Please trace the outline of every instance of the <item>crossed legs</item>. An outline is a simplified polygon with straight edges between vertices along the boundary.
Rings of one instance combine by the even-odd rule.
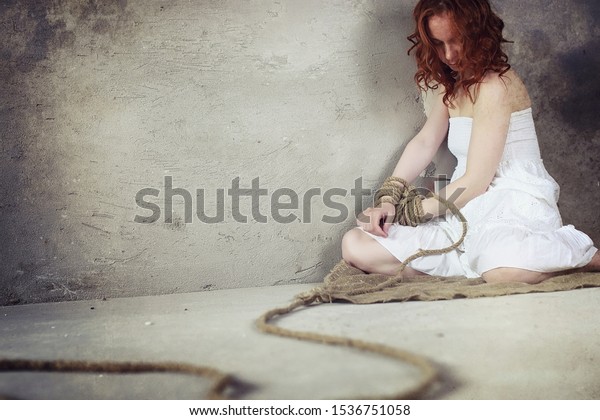
[[[402,263],[375,240],[358,228],[347,231],[342,240],[342,257],[347,263],[368,273],[373,273],[389,275],[394,275],[398,273]],[[516,268],[503,267],[490,270],[482,274],[482,279],[488,283],[499,283],[518,282],[536,284],[555,276],[575,272],[600,271],[600,250],[585,267],[581,268],[550,273],[545,273]],[[425,274],[406,266],[403,273],[408,277],[412,277]]]

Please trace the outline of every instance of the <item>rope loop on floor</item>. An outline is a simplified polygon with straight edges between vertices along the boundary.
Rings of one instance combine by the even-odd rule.
[[[259,330],[269,334],[332,345],[343,346],[382,355],[414,366],[420,370],[421,376],[418,382],[411,387],[385,395],[361,396],[353,399],[414,399],[420,397],[435,382],[438,372],[431,362],[424,357],[398,348],[351,338],[317,333],[291,330],[272,324],[276,318],[289,314],[302,307],[311,307],[317,304],[334,302],[336,293],[343,292],[347,295],[357,295],[377,292],[396,285],[402,281],[402,271],[412,261],[422,256],[446,253],[456,249],[462,244],[467,232],[467,222],[455,205],[434,194],[433,196],[439,201],[461,221],[463,228],[462,236],[452,245],[446,248],[435,250],[421,250],[404,261],[397,275],[381,284],[348,290],[333,289],[326,284],[299,295],[288,306],[271,309],[258,318],[256,325]],[[177,362],[130,362],[23,359],[0,359],[0,371],[74,372],[87,373],[110,373],[115,374],[138,373],[166,373],[187,374],[205,377],[213,381],[207,395],[211,399],[228,399],[228,391],[236,386],[235,378],[214,368]],[[382,194],[386,193],[405,203],[409,202],[411,197],[416,197],[415,188],[400,179],[392,179],[385,187]],[[413,216],[419,219],[422,215],[417,206],[417,211],[413,205],[410,210],[405,211],[403,217],[412,224]],[[385,201],[387,196],[381,195]]]
[[[460,220],[462,225],[462,236],[451,245],[442,249],[426,250],[419,250],[403,262],[396,276],[376,285],[369,285],[358,288],[352,285],[353,289],[344,289],[334,288],[329,284],[325,284],[297,296],[295,300],[287,306],[270,310],[263,314],[256,322],[257,328],[263,332],[280,336],[332,345],[344,346],[374,353],[389,357],[414,366],[420,370],[421,376],[418,382],[410,388],[397,391],[388,395],[361,396],[353,399],[414,399],[422,396],[436,380],[438,373],[434,365],[425,358],[419,355],[398,348],[370,342],[337,336],[308,332],[296,331],[277,326],[271,323],[277,318],[291,313],[301,307],[308,307],[316,303],[330,303],[334,301],[334,296],[341,292],[348,296],[353,296],[378,292],[397,285],[403,281],[402,273],[411,261],[424,256],[448,253],[459,248],[467,234],[467,221],[457,207],[452,203],[431,192],[431,196],[435,198]],[[400,203],[407,208],[411,208],[410,201],[419,196],[415,193],[416,189],[400,178],[390,177],[378,194],[378,200],[384,199],[391,196],[393,205]],[[405,210],[400,220],[405,220],[406,224],[413,226],[417,222],[415,218],[411,219],[416,213],[416,218],[422,217],[422,212]]]

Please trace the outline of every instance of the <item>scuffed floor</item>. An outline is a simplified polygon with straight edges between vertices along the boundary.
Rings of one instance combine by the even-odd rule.
[[[413,368],[390,360],[356,351],[265,335],[254,328],[254,320],[266,310],[287,304],[295,294],[308,290],[311,285],[294,285],[159,296],[0,307],[0,357],[19,358],[161,361],[177,361],[211,366],[236,376],[242,385],[236,397],[247,399],[333,399],[389,393],[415,383],[419,373]],[[425,355],[440,369],[441,381],[424,397],[449,399],[600,399],[600,288],[575,291],[436,302],[413,302],[370,305],[330,304],[301,310],[279,321],[281,325],[294,329],[348,336],[395,346]],[[168,374],[132,375],[30,373],[0,373],[0,394],[13,398],[59,399],[196,399],[204,396],[209,383],[201,378]]]

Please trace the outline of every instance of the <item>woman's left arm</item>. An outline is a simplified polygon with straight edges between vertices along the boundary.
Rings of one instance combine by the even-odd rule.
[[[495,74],[487,77],[479,86],[479,91],[474,106],[471,138],[468,151],[466,170],[464,175],[448,185],[440,192],[441,196],[452,201],[460,209],[474,198],[484,193],[493,179],[503,154],[509,127],[512,110],[508,87],[499,75]],[[423,199],[424,212],[435,217],[445,213],[447,209],[434,198]]]

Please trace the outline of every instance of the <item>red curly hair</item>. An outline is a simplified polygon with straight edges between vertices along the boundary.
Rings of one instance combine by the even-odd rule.
[[[502,77],[511,67],[508,63],[508,57],[502,49],[502,43],[509,42],[501,35],[505,24],[492,10],[488,0],[420,0],[416,6],[413,13],[416,25],[415,32],[407,38],[413,44],[408,53],[414,51],[418,69],[415,75],[415,80],[422,90],[437,88],[441,84],[445,87],[444,103],[449,106],[461,87],[474,103],[474,98],[471,94],[469,88],[481,82],[488,71],[498,72]],[[462,56],[459,60],[458,65],[459,70],[456,72],[442,62],[432,41],[428,25],[429,18],[435,15],[442,15],[447,13],[453,19],[456,31],[460,36],[462,44]]]

